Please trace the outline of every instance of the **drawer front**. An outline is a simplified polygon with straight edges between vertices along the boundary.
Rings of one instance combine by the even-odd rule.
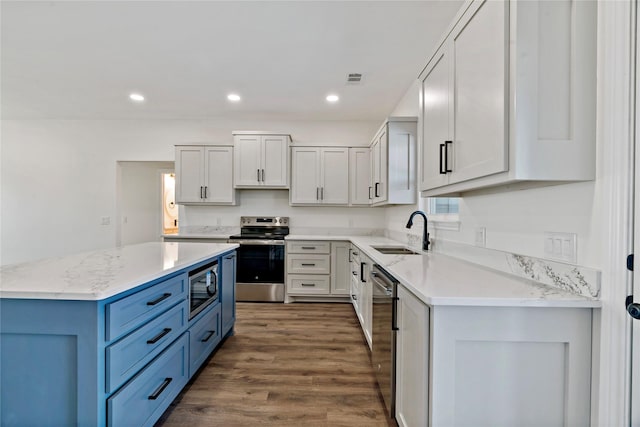
[[[166,409],[188,381],[188,335],[186,332],[168,348],[138,375],[119,391],[107,400],[107,425],[112,426],[152,426]]]
[[[204,316],[200,317],[189,329],[190,349],[189,376],[192,377],[197,370],[211,353],[214,349],[221,339],[221,304],[216,304],[205,312]]]
[[[287,275],[287,290],[289,294],[305,295],[309,294],[318,295],[325,295],[329,294],[330,276],[324,275]]]
[[[188,301],[184,301],[148,323],[129,335],[110,346],[106,350],[106,389],[107,393],[114,391],[141,369],[164,349],[166,345],[174,340],[186,330],[188,319]]]
[[[287,254],[287,273],[298,274],[330,274],[330,255],[317,255],[295,254]]]
[[[187,298],[188,292],[188,279],[187,272],[159,283],[142,291],[135,293],[115,302],[106,305],[106,340],[111,341],[133,330],[177,303],[181,300]]]
[[[299,253],[322,254],[330,254],[330,241],[289,241],[286,248],[288,253]]]

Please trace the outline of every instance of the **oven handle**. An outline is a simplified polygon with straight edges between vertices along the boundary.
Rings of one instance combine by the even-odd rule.
[[[261,240],[257,239],[255,240],[251,239],[245,240],[241,240],[229,239],[227,243],[235,243],[241,245],[246,245],[261,246],[266,245],[285,246],[285,240]]]

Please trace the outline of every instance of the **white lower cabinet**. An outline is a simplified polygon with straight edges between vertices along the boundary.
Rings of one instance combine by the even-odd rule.
[[[592,308],[444,306],[427,306],[401,285],[398,292],[396,360],[396,420],[401,427],[412,426],[456,427],[477,426],[507,427],[512,426],[590,426],[592,325]]]
[[[399,427],[427,426],[428,416],[428,377],[429,311],[428,307],[403,287],[399,285],[398,290],[397,315],[396,327],[398,327],[396,349],[396,408],[395,417]]]

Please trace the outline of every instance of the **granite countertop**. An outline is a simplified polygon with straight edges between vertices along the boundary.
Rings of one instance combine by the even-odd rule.
[[[423,252],[415,248],[410,248],[420,254],[414,255],[386,255],[375,250],[372,246],[388,246],[407,247],[407,245],[385,237],[359,236],[293,235],[288,235],[286,240],[347,240],[355,245],[376,263],[380,265],[400,282],[406,288],[426,304],[434,306],[441,305],[474,306],[588,307],[601,307],[601,302],[597,299],[583,296],[534,281],[491,269],[446,255],[430,252]]]
[[[140,244],[83,253],[0,267],[0,298],[8,298],[76,300],[102,300],[118,294],[237,248],[238,244],[148,242]]]

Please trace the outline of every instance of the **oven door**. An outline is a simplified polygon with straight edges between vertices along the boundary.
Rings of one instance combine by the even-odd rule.
[[[284,301],[285,265],[285,242],[281,240],[229,240],[240,245],[237,251],[237,268],[236,301],[259,301],[280,302]]]

